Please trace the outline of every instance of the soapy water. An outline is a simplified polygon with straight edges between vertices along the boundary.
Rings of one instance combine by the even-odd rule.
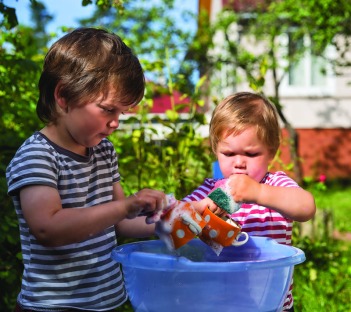
[[[226,252],[222,252],[224,247],[214,242],[212,246],[206,243],[202,242],[197,237],[193,239],[201,242],[201,246],[197,246],[197,248],[193,248],[192,244],[188,244],[184,245],[177,249],[169,248],[166,241],[160,240],[165,244],[151,249],[139,250],[143,252],[156,255],[165,255],[173,257],[179,259],[184,258],[193,262],[203,263],[204,262],[230,262],[243,261],[242,257],[239,256],[240,252],[239,250],[237,251],[231,248],[226,248]],[[253,259],[257,257],[254,253],[252,256]],[[235,247],[236,250],[238,247]]]
[[[192,211],[184,208],[189,206],[190,204],[186,202],[182,202],[178,201],[176,205],[172,209],[169,215],[167,220],[161,218],[156,224],[156,232],[159,237],[166,245],[169,250],[175,250],[174,243],[171,234],[173,232],[175,223],[180,220],[184,223],[195,236],[201,233],[202,229],[196,221],[200,222],[203,218],[194,210]],[[183,238],[185,234],[180,228],[176,233],[178,238]],[[194,212],[196,220],[193,219],[192,215]]]
[[[195,222],[194,221],[188,214],[181,214],[180,216],[182,219],[184,224],[188,225],[189,229],[196,235],[200,234],[202,230],[202,228]],[[200,217],[197,213],[196,216],[199,222],[201,219]]]

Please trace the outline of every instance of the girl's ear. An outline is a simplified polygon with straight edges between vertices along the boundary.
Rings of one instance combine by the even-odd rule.
[[[68,111],[68,105],[65,98],[63,97],[61,93],[62,89],[62,85],[60,82],[56,85],[55,89],[54,94],[55,101],[58,106],[62,111],[67,113]]]

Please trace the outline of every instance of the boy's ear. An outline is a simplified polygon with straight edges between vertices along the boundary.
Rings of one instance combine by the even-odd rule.
[[[59,82],[56,86],[55,88],[54,95],[55,100],[56,104],[60,107],[62,111],[67,112],[68,110],[68,106],[66,100],[62,95],[61,93],[62,89],[62,84]]]

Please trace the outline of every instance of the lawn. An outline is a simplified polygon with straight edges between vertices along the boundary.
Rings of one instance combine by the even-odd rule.
[[[329,238],[320,238],[312,239],[309,237],[301,237],[297,236],[298,232],[295,232],[294,240],[294,245],[300,248],[305,252],[306,258],[305,262],[295,267],[294,280],[294,296],[296,311],[303,312],[317,312],[321,311],[336,312],[346,312],[350,311],[351,294],[351,241],[347,239],[343,240],[334,238],[332,234]],[[332,217],[332,225],[334,230],[342,233],[347,238],[346,234],[351,232],[351,221],[350,217],[351,211],[351,187],[347,187],[333,186],[322,191],[314,192],[317,207],[319,211],[327,211]],[[322,226],[323,222],[317,225]]]
[[[348,216],[351,216],[351,186],[330,186],[325,191],[321,191],[315,194],[315,199],[317,207],[321,209],[330,211],[333,217],[334,224],[334,228],[342,232],[351,232],[351,218]]]

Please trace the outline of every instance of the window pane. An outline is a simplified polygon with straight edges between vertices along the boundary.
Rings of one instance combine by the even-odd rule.
[[[304,61],[302,58],[297,64],[290,66],[289,75],[289,85],[292,86],[304,86],[306,83],[306,69],[304,65]]]
[[[314,86],[325,86],[326,84],[326,74],[325,76],[326,70],[326,65],[324,60],[320,57],[312,56],[311,59],[312,62],[311,67],[311,85]]]
[[[302,58],[296,63],[290,63],[289,70],[289,85],[292,86],[301,86],[305,85],[306,70],[304,64],[304,58]],[[292,35],[290,33],[289,36],[289,44],[288,46],[289,50],[288,52],[290,57],[296,53],[296,51],[300,50],[302,48],[303,44],[303,40],[294,40]]]

